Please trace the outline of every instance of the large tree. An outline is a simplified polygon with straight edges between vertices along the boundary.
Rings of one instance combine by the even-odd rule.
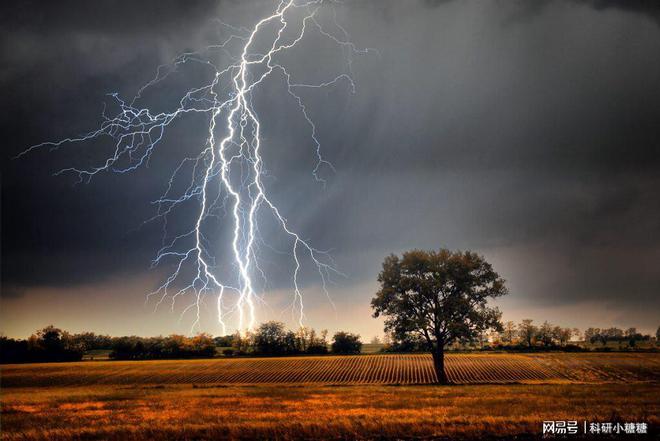
[[[432,354],[438,381],[444,384],[448,382],[444,367],[444,347],[460,339],[473,339],[483,332],[490,329],[501,330],[499,309],[487,306],[487,299],[499,297],[507,293],[504,281],[484,258],[472,252],[464,252],[442,249],[438,251],[411,250],[401,256],[391,255],[384,260],[378,279],[381,288],[371,302],[375,317],[385,316],[385,332],[391,332],[398,339],[414,336],[422,339]]]

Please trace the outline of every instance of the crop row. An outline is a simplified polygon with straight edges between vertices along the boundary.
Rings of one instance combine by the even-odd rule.
[[[70,386],[100,384],[114,385],[151,384],[246,384],[269,383],[364,384],[428,384],[436,381],[431,357],[427,354],[393,354],[387,355],[333,356],[270,358],[253,358],[108,362],[87,362],[54,364],[8,365],[2,367],[2,387],[49,386]],[[495,383],[561,381],[576,381],[585,382],[659,380],[660,376],[660,356],[656,354],[450,354],[446,356],[446,369],[449,379],[455,383]]]

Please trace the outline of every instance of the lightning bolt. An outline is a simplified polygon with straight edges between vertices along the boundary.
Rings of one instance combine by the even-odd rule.
[[[219,22],[230,34],[224,41],[195,52],[181,54],[169,63],[158,67],[155,77],[141,88],[132,100],[126,102],[116,93],[109,94],[119,111],[115,116],[108,116],[104,107],[100,128],[78,137],[34,145],[19,155],[24,155],[37,148],[48,147],[54,150],[67,143],[79,143],[109,136],[114,142],[114,151],[101,164],[87,168],[66,167],[54,174],[74,173],[80,182],[87,182],[100,172],[127,173],[147,165],[171,124],[186,114],[201,114],[210,116],[206,141],[197,155],[183,158],[170,177],[165,192],[155,202],[156,214],[145,222],[163,220],[163,242],[152,263],[156,266],[166,261],[172,265],[173,270],[157,288],[146,296],[156,298],[156,309],[167,300],[173,310],[179,297],[193,297],[181,313],[181,318],[191,310],[195,314],[190,333],[200,328],[201,312],[206,297],[215,296],[218,323],[223,334],[227,333],[228,319],[237,315],[237,330],[252,330],[256,324],[257,304],[266,302],[258,293],[254,278],[257,273],[266,281],[268,277],[259,265],[259,246],[265,244],[259,235],[259,219],[261,210],[267,212],[290,243],[292,297],[291,310],[302,327],[305,316],[303,292],[300,279],[304,259],[308,259],[318,270],[321,288],[331,303],[328,287],[332,274],[341,275],[327,251],[316,249],[296,232],[269,196],[263,179],[266,173],[261,152],[265,146],[261,136],[261,124],[253,103],[253,93],[264,85],[265,80],[278,74],[288,95],[293,99],[307,124],[316,159],[312,174],[314,180],[325,186],[321,173],[323,167],[334,168],[322,155],[317,129],[299,91],[306,89],[320,89],[345,84],[352,94],[355,90],[352,72],[353,55],[367,53],[374,49],[359,49],[351,42],[347,31],[338,24],[334,2],[281,0],[276,5],[272,14],[259,20],[251,29],[239,28]],[[324,82],[311,84],[294,80],[279,56],[293,48],[312,31],[341,47],[346,63],[342,72]],[[195,62],[212,69],[211,82],[188,90],[181,98],[173,111],[156,113],[136,105],[147,91],[184,65]],[[231,251],[233,283],[220,277],[212,244],[204,234],[210,222],[220,220],[220,210],[230,220],[232,228]],[[198,208],[190,229],[174,236],[168,233],[168,218],[174,211],[195,200]],[[326,3],[332,10],[332,29],[326,29],[318,17]],[[186,170],[191,170],[185,190],[178,193],[175,188]],[[223,54],[230,62],[220,66],[210,55],[216,52]],[[259,51],[256,46],[265,41],[267,50]],[[232,45],[240,48],[232,54]]]

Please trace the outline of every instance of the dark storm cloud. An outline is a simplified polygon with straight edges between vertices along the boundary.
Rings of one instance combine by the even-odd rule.
[[[15,154],[36,143],[82,133],[98,124],[100,112],[109,92],[131,93],[152,75],[156,66],[183,51],[200,45],[202,33],[216,30],[212,21],[217,18],[218,1],[192,2],[168,1],[125,2],[117,1],[83,2],[67,1],[63,2],[15,2],[3,4],[0,16],[2,62],[0,72],[3,95],[1,107],[3,137],[3,266],[4,296],[25,293],[22,285],[62,284],[69,285],[104,278],[116,271],[132,273],[134,266],[147,264],[161,238],[154,229],[137,229],[151,213],[148,202],[162,189],[161,184],[140,173],[127,182],[104,176],[89,185],[72,186],[75,180],[55,178],[50,174],[70,164],[87,165],[100,156],[88,150],[103,146],[96,142],[84,150],[63,150],[61,155],[38,154],[21,160],[11,161]],[[122,256],[122,264],[117,264],[118,256]]]
[[[601,9],[605,10],[609,8],[613,8],[636,13],[648,14],[650,16],[660,24],[660,3],[650,0],[630,0],[626,1],[606,0],[590,0],[588,3],[597,9]]]
[[[610,9],[614,9],[639,14],[645,15],[655,21],[660,25],[660,4],[653,0],[627,0],[623,1],[619,0],[571,0],[576,4],[589,6],[600,11],[606,11]],[[552,3],[560,2],[563,0],[549,0],[525,1],[523,0],[519,2],[520,10],[516,12],[515,17],[519,19],[535,16],[539,14]]]
[[[73,0],[55,2],[25,1],[3,5],[3,14],[0,21],[5,31],[29,30],[34,32],[46,34],[61,32],[67,33],[73,30],[115,35],[127,32],[138,34],[164,33],[173,26],[184,27],[178,31],[189,31],[188,25],[198,25],[200,21],[206,18],[220,3],[216,0],[203,0],[192,2],[177,0],[148,0],[137,2],[128,2],[120,0],[101,0],[93,2],[82,2]]]
[[[382,256],[412,247],[474,248],[494,257],[515,289],[511,295],[531,304],[576,303],[594,299],[634,308],[637,301],[657,307],[659,276],[652,264],[660,250],[660,124],[660,31],[658,2],[564,1],[537,2],[378,1],[349,3],[338,15],[357,45],[377,48],[380,55],[355,58],[354,67],[358,90],[352,97],[342,88],[309,95],[309,111],[317,122],[325,154],[337,169],[336,175],[326,170],[328,188],[314,185],[310,172],[314,160],[306,127],[280,89],[265,91],[254,99],[260,115],[272,115],[263,126],[270,148],[263,153],[273,177],[269,182],[272,196],[301,234],[322,249],[332,249],[350,284],[373,280]],[[271,2],[136,2],[128,12],[122,2],[25,4],[3,7],[0,75],[3,146],[2,221],[3,283],[14,293],[28,294],[31,285],[68,286],[117,275],[133,276],[145,272],[160,242],[160,226],[140,224],[154,213],[150,202],[163,191],[163,178],[182,149],[198,147],[204,121],[187,120],[173,127],[150,168],[126,176],[102,175],[89,184],[72,186],[72,179],[51,176],[52,172],[71,163],[83,165],[98,159],[107,145],[98,143],[41,153],[13,162],[9,158],[31,144],[83,132],[95,126],[107,91],[130,95],[153,76],[154,69],[180,52],[218,40],[214,17],[232,24],[249,25]],[[333,63],[333,52],[311,45],[302,47],[291,69],[302,78],[323,74]],[[153,105],[162,106],[177,95],[163,88]],[[282,271],[272,281],[274,287],[285,287],[288,274]],[[186,81],[173,78],[172,90]]]

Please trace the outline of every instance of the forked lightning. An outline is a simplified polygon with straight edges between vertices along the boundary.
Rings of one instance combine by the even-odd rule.
[[[255,274],[268,278],[258,263],[259,247],[264,243],[259,236],[259,212],[265,210],[289,239],[293,296],[291,307],[302,327],[305,313],[300,279],[303,260],[308,258],[318,271],[321,287],[328,297],[327,284],[332,273],[338,273],[327,253],[314,248],[294,230],[268,194],[263,178],[265,174],[262,150],[268,147],[262,138],[260,120],[253,105],[253,96],[269,77],[281,78],[282,87],[293,99],[309,127],[311,145],[317,159],[311,175],[323,186],[322,167],[333,168],[322,156],[316,127],[300,94],[300,90],[345,85],[354,93],[351,64],[353,55],[369,52],[357,48],[350,40],[347,31],[336,22],[335,2],[282,0],[277,4],[273,13],[257,22],[251,30],[219,23],[230,35],[219,44],[209,46],[200,51],[184,53],[171,62],[158,68],[155,77],[138,91],[133,100],[125,101],[116,93],[110,94],[119,110],[115,116],[108,116],[104,110],[100,128],[81,136],[33,146],[20,155],[41,147],[58,148],[64,144],[88,141],[109,136],[113,141],[113,153],[99,164],[88,168],[65,168],[55,174],[74,173],[82,183],[100,172],[127,173],[147,164],[163,138],[168,126],[184,114],[205,114],[209,120],[206,141],[197,155],[183,158],[169,178],[167,188],[156,202],[157,212],[151,220],[161,219],[164,226],[163,243],[152,264],[171,263],[173,270],[149,296],[156,299],[156,307],[168,300],[173,308],[179,298],[188,297],[194,299],[183,309],[182,316],[191,310],[196,314],[190,332],[200,329],[201,310],[206,297],[215,296],[217,319],[224,335],[228,331],[228,320],[235,318],[235,328],[242,332],[255,327],[257,303],[262,300],[254,281]],[[346,62],[340,73],[323,82],[310,84],[294,79],[280,59],[282,54],[296,46],[308,34],[313,32],[330,40],[342,50]],[[208,83],[186,91],[173,111],[156,113],[138,105],[144,94],[186,63],[199,63],[213,70]],[[224,281],[216,264],[217,250],[204,234],[207,229],[225,220],[231,221],[231,259],[234,277]],[[190,230],[168,237],[168,216],[193,200],[197,207]],[[319,18],[322,13],[332,15],[330,30]],[[184,191],[176,190],[177,184],[189,172]],[[225,64],[218,62],[209,55],[219,53]],[[226,212],[226,218],[218,217],[221,210]]]

